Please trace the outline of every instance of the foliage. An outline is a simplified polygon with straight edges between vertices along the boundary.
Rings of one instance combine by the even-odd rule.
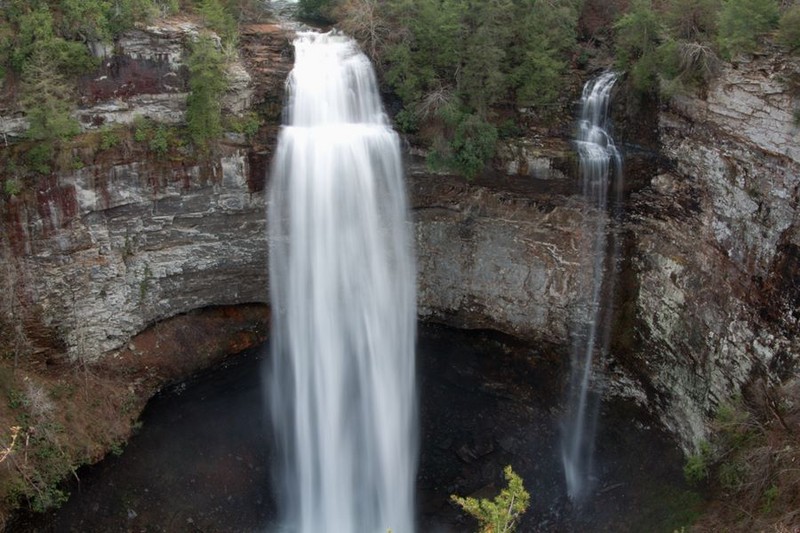
[[[779,24],[779,32],[778,36],[781,43],[792,51],[797,51],[800,47],[800,5],[795,5],[788,9],[781,18]]]
[[[138,115],[134,119],[133,123],[134,133],[134,140],[139,143],[144,142],[149,139],[152,133],[153,123],[144,116]]]
[[[298,15],[302,18],[324,22],[329,22],[331,19],[331,12],[335,4],[335,0],[298,0]]]
[[[677,39],[692,41],[703,41],[716,34],[717,22],[717,15],[721,6],[721,0],[669,0],[664,18],[672,36]]]
[[[233,132],[245,135],[249,139],[253,138],[258,132],[261,126],[262,122],[257,113],[251,112],[238,117],[234,116],[227,119],[226,129]]]
[[[694,484],[700,483],[706,481],[709,476],[709,471],[713,457],[711,445],[706,441],[701,442],[697,453],[689,456],[683,470],[684,476],[689,483]]]
[[[166,126],[160,125],[155,131],[149,143],[149,149],[159,158],[163,157],[168,153],[170,146],[170,136]]]
[[[719,33],[718,40],[722,57],[729,58],[739,53],[753,51],[757,46],[757,37],[775,28],[779,21],[779,8],[776,0],[725,0],[719,15]]]
[[[360,42],[363,49],[373,60],[379,60],[380,51],[385,47],[391,33],[391,29],[386,18],[379,0],[341,0],[332,11],[334,18],[341,21],[338,25],[340,29]]]
[[[114,128],[110,127],[103,127],[100,132],[100,137],[99,150],[108,150],[117,146],[122,141]]]
[[[71,88],[68,82],[61,74],[54,59],[43,50],[38,50],[34,56],[26,65],[23,73],[22,98],[22,104],[30,123],[30,127],[27,134],[30,139],[48,141],[65,139],[78,133],[80,128],[77,123],[71,116]]]
[[[4,181],[3,188],[3,192],[8,196],[13,197],[19,195],[22,191],[22,184],[17,178],[13,177],[9,177]]]
[[[192,50],[188,62],[190,76],[189,83],[190,93],[187,99],[187,121],[190,138],[198,147],[207,148],[210,141],[219,137],[222,133],[221,110],[220,100],[226,88],[224,59],[222,54],[217,48],[212,38],[208,36],[201,36],[192,46]]]
[[[711,486],[718,491],[717,499],[709,513],[696,524],[699,531],[794,531],[799,523],[800,470],[795,465],[800,463],[800,450],[797,446],[796,421],[800,415],[800,376],[795,376],[782,386],[769,386],[764,379],[756,379],[744,392],[744,397],[735,398],[719,407],[711,425],[714,454],[709,464],[710,478],[718,482]]]
[[[494,155],[498,134],[497,128],[479,115],[471,112],[457,98],[445,103],[437,110],[435,115],[442,125],[442,133],[433,140],[433,146],[428,157],[428,164],[431,168],[439,170],[452,170],[469,179],[474,178],[484,167],[487,161]]]
[[[25,166],[33,172],[39,174],[48,174],[52,171],[51,166],[54,154],[53,142],[43,141],[35,144],[25,153]]]
[[[206,25],[217,33],[225,46],[235,45],[238,38],[238,25],[236,20],[232,15],[219,0],[202,0],[199,7],[199,11],[203,18]]]
[[[509,486],[501,490],[500,494],[493,500],[483,499],[479,500],[471,497],[464,498],[455,495],[451,495],[451,500],[480,522],[480,533],[509,533],[514,531],[522,515],[527,509],[531,498],[523,485],[521,478],[513,471],[511,466],[507,466],[504,470],[504,474]]]
[[[383,3],[372,0],[344,0],[334,14],[341,18],[341,24],[363,42],[367,51],[381,66],[386,80],[402,101],[404,107],[397,116],[398,127],[407,132],[419,132],[422,140],[435,148],[430,160],[436,164],[469,176],[477,174],[494,154],[497,136],[494,109],[499,106],[520,106],[546,109],[561,95],[568,58],[575,46],[579,2],[575,0],[489,0],[482,2],[467,0],[389,0]]]
[[[639,0],[615,23],[617,67],[628,72],[633,87],[641,92],[660,92],[666,95],[687,91],[703,85],[717,72],[719,61],[715,47],[717,17],[720,6],[719,0],[670,0],[658,11],[649,0]]]
[[[649,0],[637,0],[632,4],[631,9],[615,23],[616,39],[616,57],[618,67],[628,71],[634,88],[643,92],[657,90],[658,82],[659,58],[659,47],[661,43],[663,29],[660,21]]]

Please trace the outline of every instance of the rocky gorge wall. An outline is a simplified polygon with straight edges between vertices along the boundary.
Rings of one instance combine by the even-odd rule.
[[[5,232],[1,248],[4,266],[5,320],[24,352],[75,361],[96,361],[123,348],[134,335],[165,319],[204,307],[267,302],[264,177],[277,124],[267,124],[260,134],[266,145],[251,145],[240,135],[229,135],[211,157],[197,159],[177,153],[159,157],[129,140],[122,140],[117,148],[98,153],[77,144],[71,156],[87,163],[77,170],[58,170],[29,184],[19,194],[3,198],[2,215]],[[138,116],[160,123],[183,122],[186,104],[185,58],[188,44],[199,28],[193,23],[179,18],[127,34],[118,43],[116,55],[106,57],[98,75],[82,80],[86,95],[76,115],[87,130],[101,125],[130,123]],[[230,115],[257,108],[267,118],[275,117],[275,102],[281,102],[283,81],[290,70],[289,36],[276,25],[265,24],[243,27],[241,56],[228,66],[231,81],[223,102],[223,114]],[[248,71],[260,74],[255,82]]]
[[[791,376],[800,357],[798,330],[800,271],[798,235],[800,228],[800,130],[792,112],[798,108],[796,80],[800,63],[774,51],[726,66],[709,87],[706,98],[679,98],[658,116],[661,152],[670,164],[650,180],[650,184],[631,196],[626,228],[633,236],[632,264],[639,291],[635,299],[636,318],[632,322],[641,343],[628,368],[648,392],[651,405],[668,427],[688,444],[696,444],[706,435],[709,416],[747,383],[762,377],[768,383]]]
[[[704,437],[713,408],[758,373],[777,378],[796,362],[800,349],[795,335],[800,301],[798,209],[800,157],[791,109],[798,104],[784,80],[799,67],[768,56],[728,68],[709,89],[707,99],[683,98],[659,113],[656,163],[628,165],[638,173],[627,194],[625,216],[612,228],[624,244],[617,266],[620,281],[612,357],[604,376],[608,390],[646,405],[689,449]],[[106,359],[123,350],[137,333],[168,318],[205,307],[267,302],[265,175],[271,148],[249,146],[232,138],[208,164],[157,161],[131,154],[43,178],[26,194],[2,200],[5,322],[22,327],[32,351],[81,362]],[[486,176],[473,183],[425,170],[409,155],[409,186],[417,251],[420,318],[468,328],[492,328],[529,341],[568,347],[574,323],[589,316],[584,297],[590,284],[587,219],[610,215],[590,209],[580,196],[566,139],[548,139],[537,145],[505,150],[502,175]],[[274,114],[291,61],[286,36],[255,29],[245,32],[242,68],[250,72],[234,100]],[[114,121],[135,112],[138,98],[160,99],[164,93],[180,104],[180,90],[115,97],[116,111],[97,111],[113,104],[87,103],[85,124]],[[153,57],[144,52],[115,59],[121,81],[131,69],[180,72],[175,53]]]

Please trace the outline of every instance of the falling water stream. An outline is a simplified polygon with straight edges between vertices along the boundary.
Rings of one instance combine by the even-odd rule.
[[[621,158],[609,133],[609,118],[608,113],[611,91],[616,80],[616,73],[607,72],[586,83],[582,95],[578,137],[576,143],[579,156],[582,192],[594,214],[587,217],[590,225],[587,232],[591,240],[588,251],[591,262],[591,281],[586,299],[586,319],[574,334],[566,415],[562,445],[562,457],[568,493],[573,502],[579,505],[583,502],[591,489],[593,452],[600,396],[592,387],[592,374],[596,356],[605,357],[609,346],[611,297],[613,293],[614,272],[613,266],[617,251],[616,240],[609,236],[607,209],[612,178],[617,176],[616,191],[620,190],[619,181],[622,177]]]
[[[270,282],[273,311],[273,365],[270,378],[271,408],[281,457],[279,490],[285,530],[300,533],[414,531],[414,485],[417,455],[414,342],[416,313],[414,279],[399,142],[382,109],[373,69],[353,40],[338,34],[300,33],[295,42],[296,64],[287,82],[288,100],[273,167],[269,214]]]

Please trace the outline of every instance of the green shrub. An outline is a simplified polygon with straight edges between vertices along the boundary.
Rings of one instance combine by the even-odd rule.
[[[227,122],[227,129],[236,133],[243,134],[249,139],[255,136],[259,131],[262,122],[257,113],[251,112],[239,117],[230,117]]]
[[[117,133],[114,128],[110,127],[104,127],[100,132],[100,141],[99,146],[100,150],[108,150],[117,146],[121,141]]]
[[[779,32],[778,37],[780,42],[789,49],[793,51],[800,49],[800,5],[795,5],[785,12],[781,18],[779,24]]]
[[[133,123],[134,129],[134,140],[139,143],[147,141],[152,134],[152,130],[153,126],[152,121],[138,114],[134,119]]]
[[[13,197],[19,195],[22,191],[22,185],[18,178],[11,177],[6,179],[3,185],[3,190],[6,195]]]
[[[335,3],[335,0],[298,0],[298,15],[302,18],[323,22],[331,22],[331,13]]]
[[[25,164],[32,172],[45,175],[51,173],[51,164],[53,159],[54,153],[53,145],[49,142],[40,142],[35,145],[26,152],[25,157]]]
[[[529,493],[525,490],[522,480],[513,470],[511,466],[507,466],[503,471],[508,484],[494,500],[483,499],[479,500],[471,497],[464,498],[451,494],[451,500],[479,521],[481,533],[489,533],[514,532],[521,517],[528,508],[530,501]]]
[[[397,127],[402,133],[415,133],[419,128],[419,122],[416,114],[406,109],[402,109],[395,115],[394,120]]]
[[[497,129],[491,124],[485,121],[475,114],[464,116],[457,126],[454,137],[450,144],[453,154],[452,167],[460,173],[469,179],[475,177],[486,165],[490,159],[494,156],[498,137]]]
[[[688,457],[687,461],[683,469],[684,476],[689,484],[696,484],[707,480],[709,476],[711,463],[713,458],[711,445],[708,442],[704,441],[699,444],[698,452]]]
[[[170,137],[168,129],[161,124],[155,131],[149,143],[149,149],[160,158],[164,157],[168,153],[170,146]]]
[[[25,66],[23,73],[21,101],[30,125],[27,136],[34,140],[63,140],[80,132],[79,124],[71,117],[72,106],[71,99],[71,87],[68,81],[61,75],[56,62],[43,50],[38,50]]]
[[[691,41],[703,41],[713,38],[717,30],[717,19],[722,0],[668,0],[664,17],[671,34],[675,39]]]
[[[777,0],[725,0],[719,15],[718,23],[719,31],[718,40],[721,52],[724,57],[729,59],[739,53],[752,52],[757,46],[757,37],[776,28],[780,18]]]

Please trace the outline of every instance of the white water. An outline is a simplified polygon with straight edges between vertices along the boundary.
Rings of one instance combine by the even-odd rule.
[[[279,473],[284,530],[301,533],[377,533],[414,531],[414,487],[417,463],[415,368],[415,285],[398,136],[391,129],[383,111],[371,65],[352,40],[342,35],[301,33],[295,41],[296,63],[287,83],[288,101],[272,172],[269,218],[271,296],[273,309],[273,365],[270,382],[273,417],[283,463]]]
[[[571,370],[562,447],[562,457],[568,493],[573,502],[581,505],[592,488],[593,475],[592,468],[596,422],[600,399],[597,391],[592,390],[592,373],[596,357],[605,357],[609,343],[611,297],[613,292],[616,240],[608,233],[608,195],[612,178],[617,176],[616,191],[621,191],[620,181],[622,177],[621,158],[608,131],[609,122],[608,111],[611,91],[617,76],[612,72],[606,72],[584,86],[578,136],[576,144],[579,155],[582,189],[589,206],[597,211],[588,218],[592,226],[587,229],[593,240],[587,252],[592,259],[591,291],[587,296],[588,320],[575,332],[571,358]],[[604,284],[607,297],[603,302]]]

